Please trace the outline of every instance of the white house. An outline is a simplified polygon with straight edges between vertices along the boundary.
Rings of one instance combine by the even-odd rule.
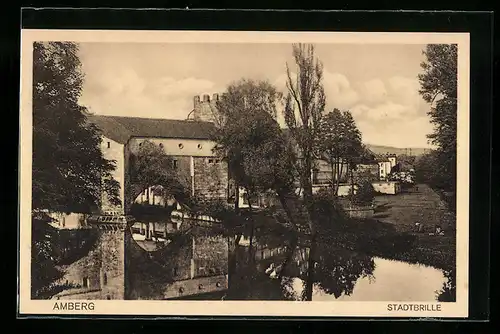
[[[381,181],[372,182],[372,185],[375,191],[384,194],[390,194],[394,195],[399,193],[401,190],[400,183],[396,181],[389,181],[379,180]]]
[[[388,155],[385,160],[380,160],[378,161],[379,169],[379,180],[386,180],[388,175],[390,174],[393,167],[397,164],[397,160],[395,155]]]

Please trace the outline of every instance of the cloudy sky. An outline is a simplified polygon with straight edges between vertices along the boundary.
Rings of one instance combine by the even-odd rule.
[[[80,50],[82,69],[86,77],[80,102],[95,114],[180,119],[185,119],[192,108],[193,96],[224,91],[228,84],[241,78],[263,79],[275,84],[278,89],[285,91],[286,63],[294,70],[291,44],[130,44],[108,43],[81,43]],[[422,53],[425,45],[377,45],[317,44],[315,53],[324,64],[324,84],[327,101],[327,111],[335,107],[351,111],[361,132],[365,143],[398,147],[430,147],[425,136],[433,130],[426,113],[429,107],[418,94],[419,85],[417,76],[421,71],[420,64],[424,59]]]

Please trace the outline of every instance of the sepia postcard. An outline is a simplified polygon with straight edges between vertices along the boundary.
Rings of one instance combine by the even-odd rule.
[[[433,33],[206,31],[24,30],[21,41],[18,315],[149,316],[366,317],[468,317],[469,165],[469,33]]]

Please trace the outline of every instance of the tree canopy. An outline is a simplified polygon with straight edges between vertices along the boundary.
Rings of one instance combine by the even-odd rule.
[[[335,109],[322,117],[320,121],[319,133],[316,146],[318,151],[319,156],[330,163],[332,175],[331,180],[334,193],[337,194],[340,181],[344,171],[347,175],[347,167],[350,166],[352,170],[355,164],[361,161],[367,153],[361,142],[361,133],[357,127],[353,118],[349,111],[342,111]]]
[[[45,209],[64,212],[88,212],[99,206],[103,190],[108,195],[113,203],[119,204],[118,190],[120,185],[111,177],[115,162],[104,158],[100,149],[101,138],[96,127],[88,123],[85,114],[86,108],[78,103],[84,78],[78,56],[78,45],[74,43],[58,42],[41,43],[37,42],[33,46],[33,169],[32,173],[33,187],[33,209]]]
[[[293,170],[290,164],[291,158],[287,143],[276,120],[277,111],[276,104],[281,96],[272,85],[265,81],[255,81],[243,79],[230,85],[217,104],[218,113],[222,121],[217,128],[214,138],[216,143],[215,151],[228,161],[231,175],[238,184],[246,188],[250,192],[261,192],[271,189],[289,188],[293,182]]]
[[[84,78],[78,56],[78,44],[63,42],[34,42],[33,47],[33,129],[32,182],[32,208],[34,212],[32,221],[31,278],[32,294],[33,298],[47,298],[63,288],[54,283],[63,275],[56,266],[54,241],[51,237],[51,227],[46,223],[50,221],[49,217],[40,218],[36,211],[44,210],[69,213],[88,213],[99,208],[103,193],[107,194],[112,204],[119,204],[119,183],[111,177],[115,167],[114,162],[104,158],[100,149],[101,138],[97,128],[87,122],[85,107],[78,104]]]
[[[424,52],[426,59],[421,65],[423,72],[418,76],[421,86],[420,93],[424,100],[429,103],[431,107],[428,113],[434,126],[434,132],[428,135],[429,140],[438,147],[434,156],[437,160],[434,171],[435,175],[430,180],[439,180],[439,183],[430,183],[431,187],[454,193],[456,185],[456,151],[457,129],[457,54],[458,50],[456,44],[429,44]]]
[[[138,195],[146,189],[155,188],[157,193],[161,193],[165,196],[173,196],[179,201],[186,203],[192,198],[189,191],[190,185],[189,180],[183,179],[177,172],[174,166],[172,157],[166,154],[162,148],[147,140],[142,142],[137,152],[130,155],[130,168],[125,192],[126,202],[126,207],[128,210]]]

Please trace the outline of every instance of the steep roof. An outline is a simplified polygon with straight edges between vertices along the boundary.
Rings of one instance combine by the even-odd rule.
[[[187,139],[209,139],[209,136],[215,129],[214,123],[188,120],[176,120],[132,117],[93,115],[87,115],[88,121],[96,125],[101,131],[103,135],[117,142],[124,144],[132,137],[178,138]]]

